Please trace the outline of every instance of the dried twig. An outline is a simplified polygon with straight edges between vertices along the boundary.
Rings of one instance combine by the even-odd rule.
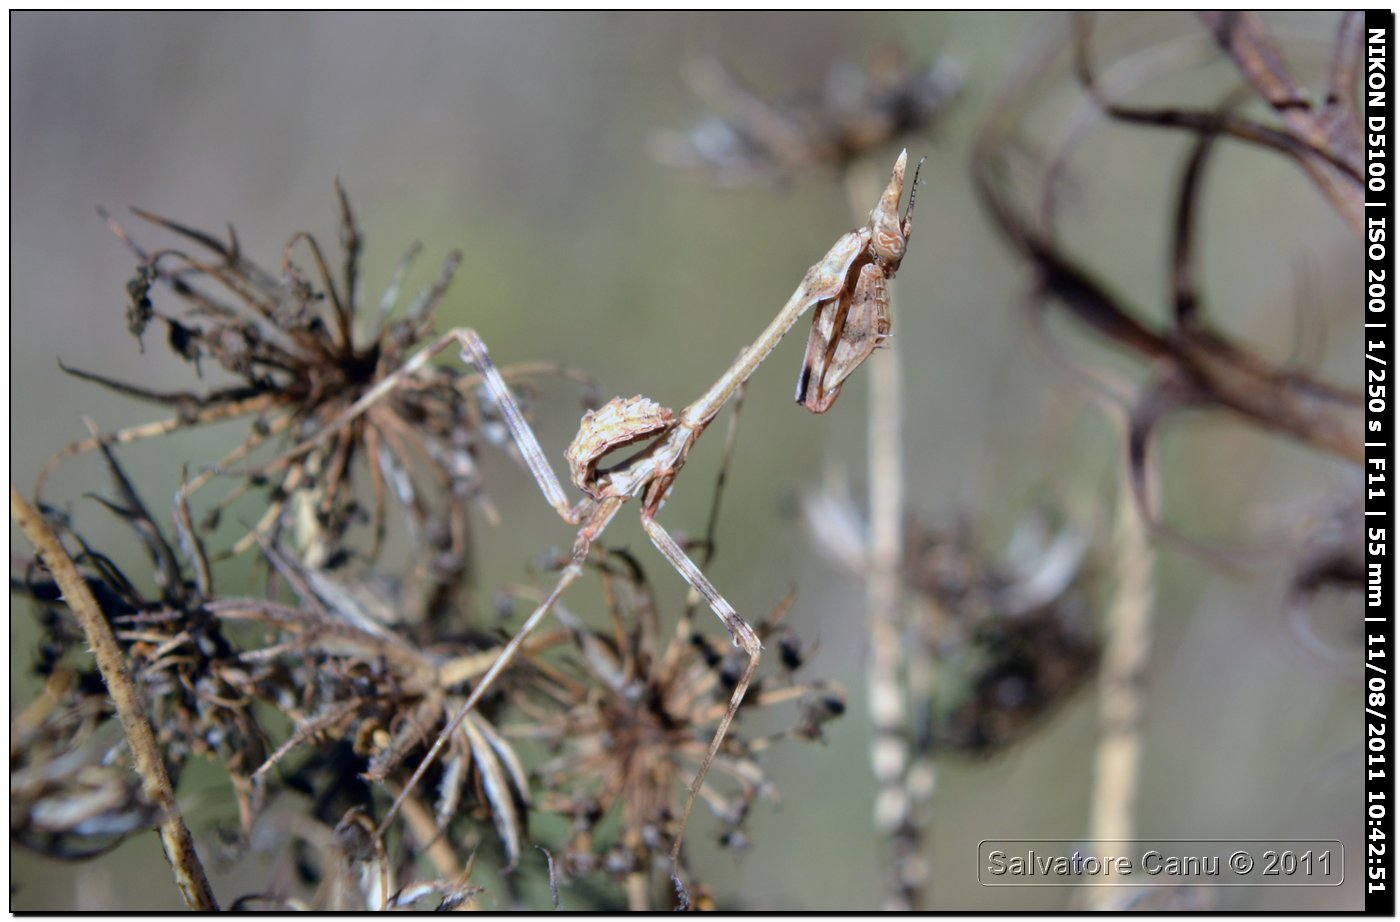
[[[1362,67],[1362,13],[1354,12],[1344,15],[1337,37],[1326,96],[1321,106],[1314,106],[1305,87],[1294,76],[1267,26],[1257,14],[1249,12],[1209,12],[1200,14],[1222,51],[1235,63],[1257,95],[1283,120],[1281,127],[1234,113],[1219,113],[1176,107],[1145,107],[1122,104],[1102,92],[1091,63],[1092,15],[1083,13],[1074,17],[1074,67],[1079,81],[1113,118],[1134,124],[1222,134],[1277,152],[1295,160],[1358,236],[1362,232],[1364,204],[1364,173],[1361,119],[1356,103]]]
[[[24,533],[46,563],[83,630],[117,709],[146,797],[161,808],[160,834],[165,854],[175,873],[176,881],[188,908],[203,911],[218,911],[218,903],[203,870],[190,833],[183,820],[167,770],[151,724],[110,625],[67,551],[36,509],[12,486],[11,490],[12,520]]]
[[[1142,749],[1142,719],[1146,698],[1145,675],[1151,650],[1155,557],[1145,523],[1133,503],[1130,484],[1124,483],[1119,495],[1117,520],[1113,540],[1114,591],[1105,616],[1106,642],[1099,673],[1100,735],[1096,754],[1088,837],[1092,841],[1133,840]],[[1086,895],[1092,909],[1108,908],[1117,895],[1112,887],[1088,887]]]
[[[1151,439],[1164,416],[1180,407],[1219,407],[1258,425],[1351,461],[1359,461],[1363,442],[1362,400],[1358,393],[1330,385],[1298,369],[1280,366],[1209,329],[1191,268],[1198,198],[1202,195],[1205,162],[1218,136],[1231,132],[1230,110],[1193,114],[1190,120],[1171,123],[1197,133],[1196,143],[1179,183],[1172,262],[1173,323],[1161,330],[1143,320],[1128,300],[1113,292],[1060,245],[1048,216],[1038,221],[1016,202],[1010,184],[1009,157],[1024,144],[1018,135],[1018,120],[1028,112],[1053,58],[1053,50],[1030,59],[1009,85],[984,125],[976,145],[974,177],[979,195],[1005,237],[1037,271],[1034,304],[1059,303],[1090,331],[1140,357],[1155,369],[1154,379],[1138,399],[1129,436],[1129,455],[1140,503],[1150,508],[1143,484]],[[1087,64],[1087,32],[1082,25],[1076,30],[1079,78],[1089,92],[1100,97],[1108,116],[1133,121],[1132,110],[1108,101]]]
[[[962,66],[944,57],[926,64],[914,62],[898,42],[874,46],[863,66],[837,60],[827,74],[822,92],[791,102],[769,100],[752,90],[718,61],[709,58],[691,62],[685,73],[694,92],[715,113],[684,132],[660,132],[653,141],[654,155],[668,164],[705,172],[712,182],[728,187],[781,182],[812,175],[843,176],[869,154],[934,128],[961,89]]]
[[[885,909],[901,912],[921,908],[928,871],[927,859],[922,855],[920,802],[907,783],[912,768],[904,673],[903,591],[902,587],[904,483],[903,470],[901,368],[897,337],[887,337],[876,355],[872,356],[869,388],[868,491],[870,514],[866,607],[869,648],[867,659],[867,691],[873,738],[869,760],[878,787],[873,821],[878,835],[889,842],[892,851]],[[859,217],[870,179],[869,170],[852,168],[847,175],[847,188],[853,212]]]
[[[1246,11],[1201,12],[1200,17],[1261,98],[1274,109],[1298,143],[1288,151],[1358,235],[1363,232],[1365,196],[1361,117],[1355,101],[1364,64],[1362,50],[1363,12],[1353,10],[1343,16],[1338,33],[1326,97],[1320,107],[1313,104],[1302,84],[1296,79],[1266,24],[1257,13]]]

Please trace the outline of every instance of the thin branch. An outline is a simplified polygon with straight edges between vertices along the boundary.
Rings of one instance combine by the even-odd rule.
[[[81,574],[54,532],[32,505],[11,486],[12,521],[24,532],[52,573],[94,653],[95,660],[112,697],[122,725],[147,799],[161,808],[163,816],[159,827],[163,847],[187,907],[198,911],[218,911],[218,904],[198,857],[191,834],[183,821],[171,782],[150,721],[111,628]]]
[[[902,423],[901,368],[897,337],[889,337],[871,358],[869,394],[868,481],[870,516],[866,609],[870,643],[867,665],[868,702],[872,723],[871,765],[878,787],[874,816],[876,833],[890,841],[892,857],[885,908],[893,912],[920,909],[929,869],[922,853],[918,807],[905,783],[911,766],[905,698],[901,631],[904,480],[901,431]],[[847,189],[857,221],[864,217],[862,208],[872,181],[869,169],[848,171]]]
[[[1329,96],[1338,95],[1338,104],[1317,109],[1307,98],[1306,90],[1294,76],[1269,28],[1257,13],[1245,11],[1202,12],[1199,16],[1256,92],[1274,109],[1294,136],[1310,149],[1313,155],[1295,157],[1343,217],[1360,233],[1363,224],[1364,194],[1360,121],[1346,117],[1356,109],[1343,103],[1356,92],[1356,83],[1341,88],[1337,81],[1359,74],[1359,60],[1352,63],[1352,51],[1341,46],[1348,44],[1359,51],[1361,31],[1344,17],[1338,36],[1338,48],[1330,77]]]
[[[1302,372],[1280,367],[1207,330],[1186,329],[1165,336],[1137,319],[1136,312],[1063,251],[1050,236],[1034,226],[1014,204],[1004,185],[1003,140],[987,133],[980,142],[973,176],[980,195],[1007,239],[1036,267],[1040,297],[1057,300],[1079,321],[1099,335],[1138,354],[1141,359],[1165,362],[1200,391],[1201,403],[1215,403],[1266,429],[1283,434],[1345,459],[1360,462],[1364,439],[1361,395],[1321,382]]]
[[[1100,734],[1096,756],[1088,838],[1092,841],[1132,839],[1136,829],[1136,808],[1142,753],[1142,718],[1146,700],[1145,675],[1151,652],[1155,554],[1148,537],[1147,524],[1136,508],[1127,482],[1120,488],[1113,559],[1115,590],[1106,617],[1107,638],[1099,679],[1100,709]],[[1112,887],[1087,887],[1083,897],[1092,909],[1110,908],[1118,895]]]

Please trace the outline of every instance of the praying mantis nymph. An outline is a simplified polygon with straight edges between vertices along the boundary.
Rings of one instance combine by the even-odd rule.
[[[656,519],[694,444],[720,410],[746,382],[807,310],[815,308],[816,314],[798,390],[798,400],[816,413],[831,407],[845,378],[868,357],[889,332],[889,299],[885,284],[899,268],[913,224],[913,194],[904,216],[899,215],[908,153],[901,152],[883,194],[865,225],[843,235],[820,261],[811,267],[775,319],[702,396],[677,413],[643,397],[617,398],[586,414],[566,454],[573,482],[586,496],[572,504],[477,332],[466,328],[450,331],[383,379],[317,435],[293,449],[289,455],[309,450],[409,379],[445,348],[457,342],[463,360],[476,367],[543,495],[565,521],[579,527],[570,561],[549,593],[503,649],[440,734],[378,827],[382,836],[409,795],[469,713],[517,655],[525,640],[582,572],[589,550],[625,502],[638,498],[642,526],[658,550],[726,625],[734,643],[750,656],[692,785],[671,849],[675,868],[690,814],[707,773],[760,662],[762,647],[758,635]],[[625,450],[627,456],[608,468],[601,465],[606,457]]]

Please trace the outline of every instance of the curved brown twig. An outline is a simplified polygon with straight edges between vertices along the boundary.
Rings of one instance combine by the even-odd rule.
[[[11,491],[11,517],[46,563],[83,630],[114,703],[147,799],[161,808],[163,815],[159,828],[163,847],[188,909],[217,912],[219,906],[202,867],[190,833],[183,820],[154,731],[107,618],[61,542],[36,509],[12,486]]]
[[[1362,396],[1317,380],[1304,372],[1276,365],[1205,327],[1199,316],[1199,295],[1194,289],[1190,267],[1196,200],[1200,194],[1205,163],[1216,137],[1226,132],[1228,113],[1216,113],[1190,127],[1199,135],[1179,186],[1174,253],[1173,294],[1174,325],[1159,330],[1140,319],[1141,314],[1062,248],[1051,232],[1039,226],[1015,200],[1009,187],[1007,155],[1015,146],[1016,114],[1031,86],[1028,76],[1049,66],[1048,56],[1035,60],[996,105],[977,142],[972,171],[977,192],[1001,233],[1036,270],[1036,289],[1040,303],[1056,302],[1091,331],[1152,363],[1170,368],[1183,385],[1196,392],[1192,402],[1228,410],[1253,423],[1351,461],[1360,462],[1363,440]]]
[[[1100,94],[1090,57],[1091,17],[1086,14],[1074,18],[1074,68],[1080,83],[1116,120],[1150,126],[1184,129],[1204,134],[1222,134],[1281,153],[1298,163],[1338,213],[1358,235],[1362,232],[1365,193],[1361,119],[1355,103],[1362,69],[1361,13],[1344,15],[1337,36],[1324,104],[1314,107],[1304,86],[1294,75],[1268,27],[1256,13],[1231,11],[1201,13],[1201,18],[1223,52],[1242,73],[1251,89],[1281,118],[1282,126],[1271,125],[1235,114],[1173,107],[1146,108],[1118,104]]]

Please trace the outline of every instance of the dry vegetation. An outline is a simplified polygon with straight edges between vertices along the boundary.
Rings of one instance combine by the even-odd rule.
[[[748,682],[750,659],[701,617],[698,593],[682,608],[653,590],[650,572],[667,561],[593,541],[625,498],[597,494],[564,516],[584,527],[573,553],[544,560],[554,592],[511,586],[472,565],[479,526],[512,527],[478,470],[482,452],[502,452],[540,474],[518,434],[541,376],[575,381],[585,408],[600,403],[587,373],[547,361],[495,367],[428,360],[444,345],[433,324],[461,259],[448,257],[436,282],[409,300],[400,289],[418,247],[408,252],[387,291],[371,299],[361,283],[362,232],[339,185],[340,247],[297,233],[274,268],[255,263],[231,229],[215,235],[140,211],[141,226],[107,221],[137,262],[127,288],[129,329],[142,350],[159,338],[199,377],[216,368],[231,385],[158,393],[83,370],[70,373],[163,409],[155,422],[78,441],[54,455],[29,498],[12,493],[12,513],[37,553],[12,557],[10,585],[39,623],[37,697],[11,704],[11,842],[58,860],[90,860],[155,827],[191,908],[474,908],[484,863],[505,886],[490,905],[595,907],[710,907],[712,890],[679,847],[692,795],[716,818],[721,843],[745,848],[745,818],[777,789],[763,758],[769,746],[820,742],[824,725],[846,709],[843,689],[802,672],[814,645],[789,600],[750,622],[768,653],[727,737],[722,732]],[[1092,828],[1103,836],[1132,833],[1144,670],[1151,639],[1153,553],[1158,541],[1190,548],[1218,566],[1226,555],[1160,521],[1153,439],[1168,414],[1212,409],[1353,463],[1361,456],[1361,397],[1214,328],[1197,268],[1206,167],[1224,143],[1290,159],[1351,228],[1360,231],[1359,13],[1342,18],[1325,87],[1311,96],[1260,19],[1248,14],[1212,14],[1198,25],[1241,79],[1215,108],[1136,104],[1136,94],[1169,68],[1145,50],[1103,66],[1090,17],[1030,50],[981,124],[970,173],[992,223],[1033,276],[1030,311],[1037,320],[1053,308],[1146,368],[1140,383],[1049,343],[1049,350],[1123,428],[1124,490],[1098,507],[1028,513],[1006,552],[991,551],[974,518],[930,528],[903,504],[899,438],[901,401],[894,355],[874,353],[896,386],[872,391],[873,483],[869,518],[840,493],[809,494],[804,506],[817,549],[869,584],[875,833],[890,851],[889,906],[938,906],[926,851],[937,756],[987,756],[1019,742],[1098,672],[1103,724]],[[960,71],[947,63],[917,64],[889,45],[858,66],[838,65],[822,93],[785,105],[765,100],[714,61],[691,67],[692,86],[715,114],[690,129],[656,135],[656,156],[725,186],[834,181],[868,204],[868,172],[902,142],[927,137],[959,91]],[[1076,155],[1103,123],[1188,136],[1171,213],[1148,217],[1170,228],[1169,289],[1162,298],[1115,293],[1062,238]],[[1344,537],[1359,514],[1350,495],[1321,505],[1296,541],[1298,594],[1357,584],[1359,546]],[[241,425],[239,445],[220,458],[186,457],[183,481],[143,497],[122,465],[124,447],[161,438],[179,453],[187,430],[215,423]],[[180,779],[195,759],[217,764],[238,807],[235,825],[190,833],[179,808]],[[123,523],[150,566],[129,573],[71,524],[76,501],[98,503]],[[859,366],[890,330],[843,308],[814,327],[817,362],[854,343]],[[213,893],[202,867],[217,840],[219,855],[262,855],[272,870],[259,893]],[[52,468],[84,453],[100,456],[111,485],[88,499],[47,495]],[[1077,97],[1068,131],[1048,143],[1028,129],[1044,92],[1069,88]],[[703,569],[723,539],[720,496],[732,453],[727,449],[705,535],[676,545]],[[503,620],[518,604],[553,617],[513,648]],[[223,592],[224,568],[236,557],[256,560],[257,591]],[[559,593],[577,577],[608,617],[588,624]],[[680,461],[637,489],[645,524],[663,499]],[[472,610],[467,600],[481,586],[500,593],[500,612]],[[625,445],[660,451],[634,432]]]

